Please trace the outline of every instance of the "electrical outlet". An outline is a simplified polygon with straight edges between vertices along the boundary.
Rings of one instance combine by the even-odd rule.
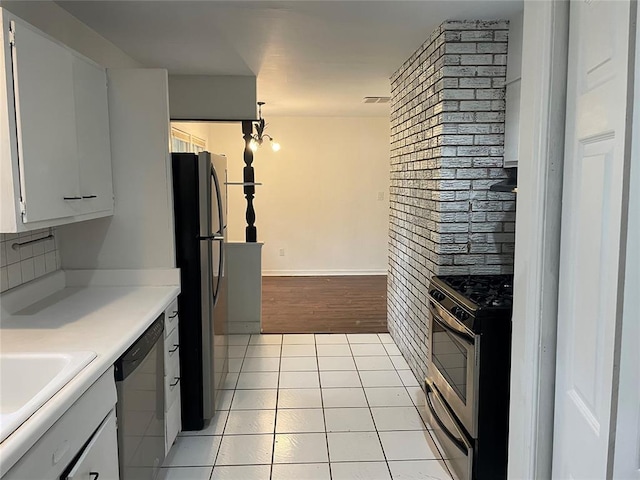
[[[280,248],[282,249],[279,249],[279,256],[285,256],[285,252],[284,248]]]
[[[377,196],[377,200],[379,201],[383,201],[384,199],[384,192],[378,192]]]

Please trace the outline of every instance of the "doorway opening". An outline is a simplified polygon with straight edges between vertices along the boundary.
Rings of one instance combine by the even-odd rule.
[[[246,202],[243,190],[243,155],[245,143],[240,122],[172,122],[172,150],[189,148],[194,153],[204,150],[227,156],[228,262],[230,334],[261,333],[387,333],[387,285],[388,157],[388,118],[346,119],[305,119],[306,127],[296,118],[269,118],[269,131],[276,135],[283,148],[276,152],[263,146],[254,152],[255,182],[255,210],[258,241],[254,244],[245,242]],[[312,130],[327,140],[311,147],[303,134],[312,122]],[[376,163],[371,163],[373,149]]]

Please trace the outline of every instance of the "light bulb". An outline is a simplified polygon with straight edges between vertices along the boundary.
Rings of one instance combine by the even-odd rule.
[[[249,143],[249,148],[254,152],[256,152],[258,148],[258,143],[254,140],[256,139],[251,139]]]
[[[279,151],[281,147],[279,143],[274,141],[272,141],[272,150],[275,152]]]

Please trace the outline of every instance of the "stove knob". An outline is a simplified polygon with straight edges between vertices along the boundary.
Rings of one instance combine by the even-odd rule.
[[[445,295],[441,292],[436,289],[435,289],[430,292],[432,297],[436,300],[438,301],[442,301],[445,297]]]
[[[456,306],[451,309],[452,314],[458,319],[462,321],[466,320],[469,316],[469,314],[461,308],[457,306]]]

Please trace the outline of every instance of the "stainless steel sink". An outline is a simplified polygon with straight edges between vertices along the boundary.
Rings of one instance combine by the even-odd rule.
[[[0,443],[12,433],[72,379],[96,357],[96,352],[82,351],[63,353],[10,353],[0,354]]]

